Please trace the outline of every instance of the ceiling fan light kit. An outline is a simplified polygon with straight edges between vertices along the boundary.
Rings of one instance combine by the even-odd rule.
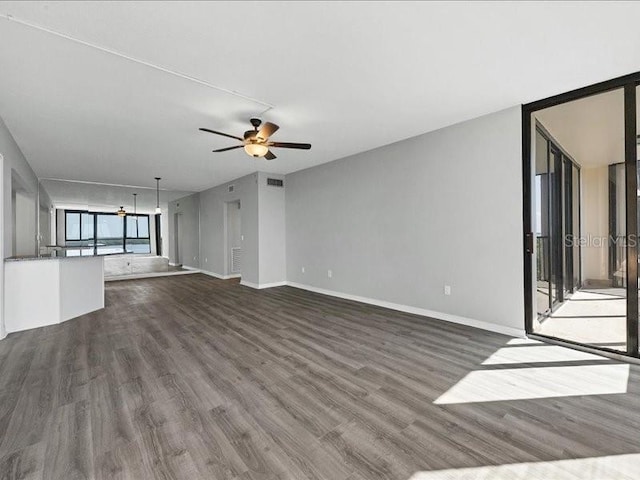
[[[269,150],[267,146],[262,144],[256,143],[249,143],[244,146],[244,149],[247,154],[254,157],[264,157]]]
[[[309,150],[312,144],[304,143],[278,142],[269,141],[269,138],[279,129],[278,125],[268,122],[262,124],[261,120],[253,117],[250,121],[254,129],[244,132],[243,138],[206,128],[200,128],[201,131],[223,136],[243,142],[240,145],[213,150],[214,153],[218,153],[236,149],[243,148],[248,155],[257,158],[263,157],[268,160],[272,160],[278,157],[271,151],[271,147]]]

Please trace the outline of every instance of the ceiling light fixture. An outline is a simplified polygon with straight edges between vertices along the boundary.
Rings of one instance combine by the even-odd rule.
[[[161,209],[159,203],[159,182],[161,179],[161,177],[155,177],[155,178],[157,185],[156,191],[157,197],[157,203],[155,211],[156,214],[161,214]]]
[[[232,150],[243,148],[248,155],[257,158],[263,157],[267,160],[273,160],[277,158],[271,149],[274,148],[283,148],[309,150],[312,144],[305,143],[283,142],[274,142],[269,139],[275,132],[279,130],[279,126],[270,122],[263,123],[259,118],[251,118],[250,122],[254,130],[248,130],[244,132],[243,137],[233,135],[206,128],[201,128],[198,130],[238,140],[240,144],[228,147],[213,150],[214,153],[226,152]]]
[[[244,146],[244,149],[247,154],[254,157],[264,157],[267,153],[269,151],[268,147],[262,144],[256,143],[249,143]]]
[[[126,216],[126,212],[123,207],[124,206],[120,206],[120,209],[116,212],[119,217],[124,217]]]

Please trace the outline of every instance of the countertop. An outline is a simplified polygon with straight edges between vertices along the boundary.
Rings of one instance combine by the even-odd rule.
[[[5,258],[4,261],[7,262],[29,261],[44,260],[56,260],[75,259],[97,257],[104,257],[104,255],[98,255],[91,252],[80,252],[77,250],[57,250],[59,251],[54,251],[48,254],[36,255],[14,256]]]

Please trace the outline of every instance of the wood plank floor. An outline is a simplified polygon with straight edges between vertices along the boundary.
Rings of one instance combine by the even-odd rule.
[[[564,349],[511,339],[500,335],[284,287],[258,291],[198,274],[184,276],[109,283],[106,288],[107,308],[63,324],[9,335],[0,345],[0,479],[178,479],[361,480],[365,479],[560,478],[636,478],[640,461],[640,368]],[[571,377],[564,383],[560,367],[571,367]],[[525,386],[519,383],[530,368],[536,371]],[[490,399],[475,396],[473,381]],[[554,381],[545,381],[545,371],[554,372]],[[588,391],[603,382],[605,391]]]

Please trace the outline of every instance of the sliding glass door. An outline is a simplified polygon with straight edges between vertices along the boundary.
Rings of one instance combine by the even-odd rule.
[[[638,214],[639,161],[636,94],[640,73],[523,106],[523,150],[524,192],[526,329],[529,334],[638,357],[638,267],[637,238],[640,221]]]
[[[628,142],[627,148],[635,153],[636,165],[636,185],[640,185],[640,121],[637,120],[640,118],[640,85],[635,88],[635,117],[636,121],[635,130],[635,148]],[[638,341],[640,322],[636,309],[636,314],[635,323],[632,318],[628,325],[628,337],[631,338],[630,344],[630,348],[635,350],[636,356],[640,356],[640,349]],[[640,189],[637,195],[636,209],[636,218],[638,219],[636,231],[636,241],[640,236]],[[636,279],[640,274],[640,269],[636,268]],[[634,333],[636,335],[634,344],[633,337]],[[640,84],[640,78],[637,83]],[[636,289],[640,290],[636,285]],[[640,279],[637,283],[640,284]]]
[[[579,237],[579,177],[580,171],[578,166],[562,151],[542,125],[538,124],[536,128],[535,141],[535,176],[534,180],[536,280],[536,302],[538,318],[546,318],[571,295],[579,284],[580,263],[579,258],[579,245],[574,245],[571,239]]]

